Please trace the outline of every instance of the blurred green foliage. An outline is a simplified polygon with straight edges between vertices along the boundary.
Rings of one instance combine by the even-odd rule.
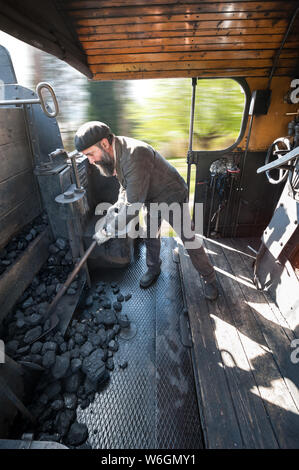
[[[131,136],[146,141],[161,151],[166,158],[177,158],[186,155],[188,149],[191,99],[192,91],[191,80],[187,79],[147,80],[150,91],[140,103],[133,97],[126,102],[125,107],[126,118],[131,124]],[[235,142],[239,134],[245,102],[245,95],[239,84],[233,79],[205,79],[198,81],[196,95],[193,150],[219,150],[228,147]]]

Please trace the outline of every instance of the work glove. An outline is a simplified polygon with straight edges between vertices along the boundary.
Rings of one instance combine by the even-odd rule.
[[[109,224],[109,222],[115,218],[118,213],[120,208],[120,204],[118,203],[113,204],[115,205],[110,206],[105,217],[106,217],[107,224]]]
[[[103,219],[97,222],[95,229],[96,230],[94,236],[93,234],[93,239],[97,242],[98,246],[104,243],[113,237],[113,230],[111,226],[107,223],[106,217],[103,218]]]

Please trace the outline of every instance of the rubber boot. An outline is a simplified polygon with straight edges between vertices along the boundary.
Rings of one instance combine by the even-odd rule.
[[[156,271],[151,271],[149,268],[140,280],[140,287],[145,288],[147,288],[153,284],[157,279],[161,271],[160,268],[158,272]]]

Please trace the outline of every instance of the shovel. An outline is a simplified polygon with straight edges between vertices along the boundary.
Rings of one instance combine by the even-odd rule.
[[[77,263],[65,282],[52,301],[48,308],[47,313],[48,318],[51,314],[50,321],[50,325],[49,329],[33,341],[29,344],[31,344],[49,334],[52,330],[56,328],[59,322],[59,318],[56,313],[57,305],[62,296],[63,296],[78,273],[84,265],[86,261],[96,246],[104,243],[114,236],[112,233],[108,233],[104,228],[104,220],[100,222],[101,227],[99,230],[99,224],[96,228],[97,239],[93,241],[82,257]],[[134,221],[130,221],[127,225],[123,230],[118,231],[118,235],[122,235],[130,230]]]
[[[69,275],[67,279],[52,301],[48,308],[47,313],[47,317],[51,315],[50,320],[50,325],[49,329],[33,341],[29,344],[31,344],[42,338],[47,335],[58,325],[59,319],[56,313],[56,308],[58,303],[61,298],[65,293],[82,267],[85,263],[87,259],[97,244],[94,240],[87,250],[79,261],[78,261],[73,270]]]

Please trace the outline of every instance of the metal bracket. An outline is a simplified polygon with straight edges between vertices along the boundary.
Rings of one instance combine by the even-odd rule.
[[[81,199],[82,199],[85,194],[85,190],[82,188],[77,188],[75,184],[72,184],[65,192],[55,197],[55,201],[61,204],[69,204],[77,201]]]
[[[187,161],[188,165],[192,164],[196,164],[196,166],[199,162],[199,155],[197,151],[189,150],[187,153]]]

